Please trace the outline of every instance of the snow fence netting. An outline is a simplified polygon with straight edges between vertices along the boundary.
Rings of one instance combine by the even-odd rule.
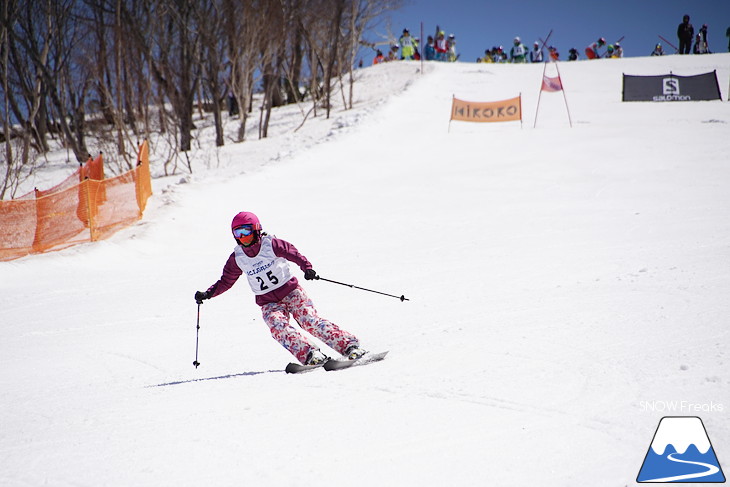
[[[146,141],[139,147],[137,167],[114,178],[104,179],[102,154],[95,159],[91,159],[65,180],[49,190],[35,190],[15,200],[0,201],[0,261],[7,261],[30,254],[62,249],[75,244],[106,238],[119,229],[141,219],[148,198],[152,195],[148,145]]]

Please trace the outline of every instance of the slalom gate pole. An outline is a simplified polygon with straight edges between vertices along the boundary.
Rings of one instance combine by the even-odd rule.
[[[551,29],[545,40],[539,39],[542,43],[540,47],[540,51],[542,51],[545,47],[551,36],[553,32],[553,29]],[[545,62],[545,61],[546,60],[542,61]]]
[[[425,49],[423,44],[421,44],[420,62],[421,68],[421,73],[419,74],[423,75],[424,65]],[[422,43],[424,38],[423,31],[423,21],[421,21],[420,24],[420,39]]]
[[[564,86],[563,87],[562,79],[559,72],[558,64],[556,62],[556,68],[560,82],[561,86],[561,90],[563,95],[570,126],[572,129],[572,119],[571,117]]]
[[[382,292],[361,287],[351,284],[344,283],[324,278],[318,277],[319,280],[325,281],[345,286],[352,288],[370,292],[387,296],[399,299],[401,302],[410,300],[403,295],[398,296]]]
[[[199,326],[200,318],[200,307],[202,303],[198,302],[197,316],[196,329],[196,340],[195,359],[193,363],[196,369],[200,364],[198,361],[198,352],[199,334],[200,324]]]
[[[538,117],[542,91],[542,85],[544,81],[546,70],[547,62],[543,62],[544,66],[543,71],[541,82],[541,88],[539,93],[537,105],[536,110],[535,120],[534,121],[533,128],[536,128],[536,125]]]

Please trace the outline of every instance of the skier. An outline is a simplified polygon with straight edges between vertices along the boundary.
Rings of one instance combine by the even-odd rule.
[[[605,39],[602,37],[597,40],[597,41],[586,47],[585,52],[587,59],[596,59],[602,56],[598,53],[598,49],[604,46],[606,43]]]
[[[439,30],[436,37],[435,42],[436,61],[446,61],[447,57],[448,47],[444,31]]]
[[[206,290],[195,292],[195,300],[199,303],[224,293],[234,285],[240,276],[245,275],[256,297],[256,303],[261,307],[264,321],[269,327],[273,338],[288,350],[301,363],[307,365],[317,365],[327,361],[328,357],[314,344],[288,322],[291,314],[298,323],[300,327],[319,339],[337,352],[350,359],[360,358],[367,352],[360,347],[358,338],[319,316],[313,304],[290,271],[288,261],[296,264],[304,273],[304,279],[311,280],[319,278],[312,265],[293,245],[285,241],[268,235],[264,232],[256,215],[250,212],[240,212],[233,219],[231,225],[232,233],[237,244],[224,266],[221,278]]]
[[[533,49],[530,53],[530,62],[534,63],[538,63],[543,62],[544,58],[543,51],[540,47],[539,41],[534,41]]]
[[[705,54],[710,53],[707,40],[707,24],[703,24],[698,33],[696,37],[696,41],[694,49],[694,54]]]
[[[373,65],[378,64],[385,62],[385,59],[383,54],[382,51],[378,50],[376,51],[376,55],[373,60]]]
[[[568,61],[576,61],[578,58],[579,54],[577,50],[578,49],[572,48],[569,51]]]
[[[493,53],[491,49],[486,49],[484,52],[484,56],[481,58],[481,62],[486,63],[494,63]]]
[[[527,49],[521,41],[520,37],[518,36],[514,38],[513,43],[514,44],[510,51],[510,63],[527,63]]]
[[[397,54],[399,49],[399,45],[397,44],[393,44],[390,49],[385,60],[385,62],[389,62],[398,60],[398,56]]]
[[[501,45],[494,49],[494,59],[496,63],[505,63],[507,60],[507,55],[505,51],[504,53],[504,47]]]
[[[459,57],[456,52],[456,42],[454,34],[450,34],[447,41],[447,55],[446,59],[450,62],[455,62]]]
[[[683,21],[679,25],[677,30],[677,34],[679,41],[679,54],[689,54],[694,36],[694,30],[693,26],[689,22],[690,16],[685,14],[683,17]]]
[[[623,49],[619,42],[614,43],[614,53],[613,57],[616,58],[623,58]]]
[[[559,55],[560,55],[557,49],[553,46],[549,46],[548,49],[550,59],[553,63],[559,61]]]
[[[418,46],[417,42],[410,35],[409,30],[404,28],[402,35],[399,40],[400,48],[401,46],[401,60],[413,60],[415,52]]]
[[[436,60],[436,53],[434,45],[434,41],[433,36],[428,35],[427,40],[427,44],[424,49],[425,61]]]
[[[651,56],[663,56],[664,54],[663,48],[661,44],[662,43],[657,43],[654,49],[651,54]]]

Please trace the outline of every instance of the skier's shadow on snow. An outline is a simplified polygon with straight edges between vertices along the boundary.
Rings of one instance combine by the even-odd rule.
[[[259,374],[277,373],[281,373],[285,370],[268,370],[266,371],[256,371],[239,373],[213,377],[201,378],[177,381],[147,386],[145,388],[159,387],[163,387],[198,382],[205,381],[229,379],[239,377],[261,375]]]

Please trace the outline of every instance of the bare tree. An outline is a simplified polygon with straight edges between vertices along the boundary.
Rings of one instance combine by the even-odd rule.
[[[52,35],[50,31],[38,32],[39,28],[46,26],[50,23],[49,14],[34,16],[26,1],[21,0],[17,3],[12,2],[15,9],[8,11],[9,16],[6,25],[8,60],[6,66],[8,79],[14,84],[7,90],[8,101],[15,117],[23,127],[24,146],[23,153],[27,152],[26,147],[30,144],[31,136],[43,151],[49,150],[46,140],[45,107],[45,85],[42,69],[48,62]],[[16,100],[15,93],[19,96],[21,100]],[[5,5],[11,7],[11,1]]]
[[[41,50],[36,42],[36,37],[32,35],[19,39],[37,70],[46,94],[51,102],[50,107],[54,113],[67,147],[71,148],[78,162],[83,162],[88,158],[83,127],[84,109],[87,77],[85,73],[78,73],[73,67],[73,60],[79,41],[86,34],[74,20],[74,0],[57,1],[47,0],[35,5],[44,22],[34,23],[31,12],[24,17],[25,23],[21,19],[21,23],[31,33],[36,27],[40,27],[46,43]]]
[[[353,108],[354,86],[354,68],[364,33],[376,23],[378,19],[388,12],[399,9],[402,4],[402,0],[348,0],[349,8],[345,9],[342,25],[342,35],[341,66],[346,66],[349,77],[349,91],[345,108]]]
[[[3,97],[3,108],[4,110],[2,120],[3,127],[2,140],[5,146],[5,165],[6,165],[0,186],[0,199],[3,198],[7,190],[11,188],[14,180],[13,175],[16,169],[19,165],[15,163],[12,147],[12,140],[13,136],[10,119],[10,100],[9,87],[10,87],[8,66],[9,54],[9,37],[8,28],[11,24],[11,19],[15,17],[17,5],[12,5],[9,0],[4,2],[0,11],[0,56],[2,56],[0,63],[0,76],[2,77]]]
[[[259,126],[259,137],[264,138],[268,136],[268,129],[272,108],[281,105],[283,101],[280,90],[279,60],[283,58],[286,44],[286,30],[284,6],[282,2],[274,0],[267,3],[262,13],[267,23],[267,28],[261,36],[260,51],[260,61],[259,68],[262,74],[263,82],[263,97],[261,109],[261,118]]]
[[[201,75],[199,59],[200,39],[195,15],[196,1],[201,2],[205,0],[139,0],[143,5],[142,9],[133,11],[124,2],[120,2],[120,14],[148,64],[149,68],[162,96],[169,101],[179,130],[180,150],[188,152],[191,148],[193,121],[193,105]],[[136,18],[141,12],[145,18]],[[164,111],[164,104],[158,108]]]
[[[286,103],[297,103],[302,101],[302,95],[300,91],[300,82],[302,74],[304,55],[304,47],[302,27],[299,18],[303,15],[303,11],[307,3],[296,0],[289,0],[285,3],[286,21],[288,32],[288,48],[287,57],[281,60],[284,64],[281,70],[284,74],[286,81],[285,87],[287,98]]]
[[[247,120],[250,112],[255,82],[255,74],[258,67],[259,46],[261,42],[261,37],[266,27],[266,20],[262,15],[262,6],[267,4],[268,0],[223,0],[223,7],[225,23],[225,35],[230,73],[228,82],[229,88],[239,108],[240,122],[235,141],[240,142],[245,140]]]
[[[155,132],[161,134],[173,153],[190,151],[194,137],[193,102],[212,104],[217,146],[225,143],[222,105],[228,91],[239,106],[240,122],[233,140],[244,142],[255,89],[261,88],[259,135],[266,138],[276,105],[302,102],[302,85],[312,100],[311,113],[317,116],[318,107],[324,107],[329,118],[332,107],[332,90],[339,84],[346,110],[353,105],[354,76],[353,70],[362,35],[380,15],[399,6],[402,0],[3,0],[1,9],[0,62],[2,89],[2,129],[6,144],[2,152],[18,174],[27,174],[38,155],[49,151],[48,141],[57,136],[79,162],[87,159],[86,138],[115,151],[130,168],[139,139]],[[164,164],[165,172],[177,170],[178,156],[168,154]],[[8,143],[16,126],[19,136],[15,142]],[[349,74],[349,93],[347,97],[343,78]],[[191,171],[188,154],[183,157]],[[0,187],[4,195],[7,183]]]
[[[203,83],[207,96],[211,103],[216,133],[216,146],[224,146],[224,134],[221,114],[223,101],[225,96],[225,85],[221,78],[224,68],[224,52],[223,34],[224,30],[222,1],[210,0],[207,4],[203,4],[195,13],[200,32],[201,42],[201,52],[202,58],[200,59]]]

